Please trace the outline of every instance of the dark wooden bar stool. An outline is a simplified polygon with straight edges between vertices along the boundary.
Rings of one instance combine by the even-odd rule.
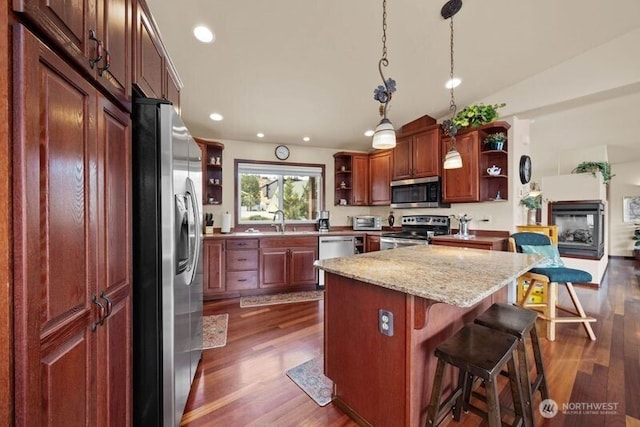
[[[469,410],[488,419],[489,427],[501,427],[500,405],[496,379],[504,367],[508,367],[510,386],[514,405],[515,419],[513,425],[522,425],[524,410],[522,399],[519,376],[515,361],[515,354],[518,341],[515,336],[488,328],[477,324],[469,324],[437,347],[435,353],[438,360],[427,416],[426,427],[434,427],[441,416],[450,410],[455,404],[453,416],[456,421],[460,420],[463,410]],[[443,382],[446,364],[459,368],[458,385],[445,401],[441,403]],[[471,389],[475,378],[481,378],[485,383],[487,412],[470,404]]]
[[[540,391],[542,400],[549,398],[544,367],[538,337],[535,325],[537,316],[537,312],[527,309],[503,303],[496,303],[476,319],[475,323],[515,336],[518,340],[517,351],[519,374],[522,385],[526,425],[533,425],[534,409],[532,403],[532,398],[536,391]],[[526,344],[526,334],[530,335],[536,370],[536,379],[532,382],[530,378]]]

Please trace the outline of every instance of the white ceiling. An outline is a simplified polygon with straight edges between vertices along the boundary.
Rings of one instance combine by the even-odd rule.
[[[370,140],[362,133],[378,124],[378,102],[373,99],[373,89],[381,83],[377,68],[382,48],[381,36],[382,2],[367,0],[189,0],[181,2],[146,0],[160,28],[161,35],[184,84],[181,96],[183,118],[194,135],[225,140],[257,141],[256,132],[263,132],[267,143],[303,144],[344,149],[370,149]],[[455,18],[455,73],[464,81],[455,91],[458,108],[479,100],[640,27],[640,0],[467,0]],[[449,75],[449,22],[441,19],[440,10],[445,1],[421,0],[388,0],[388,56],[390,63],[385,73],[397,81],[397,90],[390,105],[389,117],[396,127],[425,114],[438,118],[448,113],[449,93],[443,86]],[[204,45],[193,38],[192,28],[203,23],[215,31],[216,42]],[[213,112],[224,114],[224,122],[213,122],[207,117]],[[638,105],[638,98],[623,99],[623,105]],[[595,109],[617,108],[608,101],[607,105]],[[302,136],[310,136],[311,142],[302,142]],[[614,121],[606,126],[620,125]]]

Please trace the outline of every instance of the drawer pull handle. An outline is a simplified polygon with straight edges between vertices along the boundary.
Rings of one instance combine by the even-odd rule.
[[[247,259],[245,258],[239,258],[238,261],[247,261]]]
[[[238,282],[245,282],[248,280],[246,279],[238,279]]]

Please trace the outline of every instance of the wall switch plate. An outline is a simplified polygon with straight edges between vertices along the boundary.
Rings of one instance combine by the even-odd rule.
[[[393,313],[387,310],[379,309],[379,330],[381,334],[388,336],[393,336],[394,332],[393,323]]]

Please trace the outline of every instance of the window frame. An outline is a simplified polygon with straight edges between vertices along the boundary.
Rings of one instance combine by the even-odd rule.
[[[265,165],[276,166],[286,170],[287,167],[303,167],[316,168],[320,169],[321,182],[319,190],[320,192],[318,204],[318,212],[324,210],[326,205],[326,168],[324,164],[289,162],[279,162],[258,160],[242,159],[234,159],[234,223],[237,229],[243,229],[270,226],[272,221],[256,221],[249,223],[240,221],[240,208],[241,200],[239,196],[240,185],[239,172],[239,164]],[[285,218],[285,224],[292,225],[315,225],[317,222],[317,218],[309,220],[290,220]],[[290,175],[285,173],[282,175]]]

